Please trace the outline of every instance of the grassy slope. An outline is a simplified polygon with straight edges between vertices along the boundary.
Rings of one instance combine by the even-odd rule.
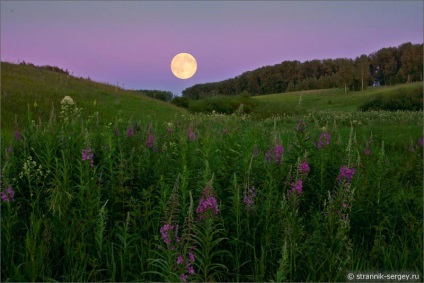
[[[79,107],[83,107],[83,115],[86,117],[98,110],[100,121],[113,122],[118,115],[125,121],[130,119],[134,122],[150,120],[159,122],[169,120],[180,114],[184,114],[185,110],[164,102],[145,97],[133,91],[119,89],[116,91],[114,86],[95,82],[40,69],[30,66],[25,66],[1,62],[1,128],[8,130],[13,128],[16,113],[18,124],[26,123],[29,104],[36,120],[39,116],[44,121],[48,121],[53,105],[57,115],[60,108],[60,102],[64,96],[71,96]],[[33,107],[36,100],[38,107]],[[94,100],[96,100],[96,106],[94,106]]]
[[[421,82],[384,87],[369,88],[363,92],[356,92],[351,91],[346,94],[344,93],[344,89],[335,89],[313,90],[299,92],[295,92],[280,94],[275,94],[253,97],[261,102],[258,111],[269,111],[279,113],[283,110],[291,110],[299,107],[299,101],[301,97],[301,108],[305,110],[325,110],[348,111],[353,111],[355,110],[364,103],[371,100],[380,94],[384,96],[397,94],[401,91],[407,92],[413,90],[423,88],[423,83]]]

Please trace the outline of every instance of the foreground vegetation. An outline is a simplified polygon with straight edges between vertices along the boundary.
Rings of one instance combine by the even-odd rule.
[[[132,120],[120,118],[103,121],[93,113],[81,113],[72,97],[61,99],[60,107],[32,109],[13,126],[13,136],[2,137],[1,231],[2,281],[333,281],[346,281],[347,273],[353,271],[412,272],[423,276],[423,198],[422,191],[423,155],[422,112],[313,112],[300,116],[277,116],[257,121],[239,112],[231,116],[219,115],[179,115],[155,124],[145,120],[135,124]],[[51,113],[54,118],[47,122],[38,119],[39,111]]]

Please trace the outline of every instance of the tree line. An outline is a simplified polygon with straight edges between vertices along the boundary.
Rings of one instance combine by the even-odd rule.
[[[173,99],[174,95],[170,91],[154,90],[137,90],[143,95],[145,95],[149,97],[167,102],[169,102]]]
[[[383,48],[368,55],[364,54],[354,59],[342,58],[306,61],[302,63],[298,61],[287,61],[271,66],[265,66],[242,74],[233,78],[218,82],[197,84],[182,91],[183,96],[195,100],[220,95],[236,95],[246,91],[253,95],[261,95],[313,89],[340,88],[347,90],[358,91],[365,90],[368,86],[389,85],[418,81],[423,81],[423,44],[413,44],[409,42],[396,47]]]

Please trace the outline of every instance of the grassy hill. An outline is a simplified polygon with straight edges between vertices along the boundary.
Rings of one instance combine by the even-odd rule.
[[[387,97],[394,97],[401,94],[410,95],[423,94],[423,82],[406,84],[391,86],[371,87],[362,92],[355,91],[351,91],[345,94],[343,89],[334,89],[312,90],[296,92],[275,94],[252,97],[259,102],[260,102],[255,112],[260,113],[271,113],[275,114],[290,113],[296,109],[310,111],[326,110],[343,111],[355,111],[362,105],[380,96]]]
[[[138,94],[134,91],[119,89],[114,86],[95,82],[88,79],[78,78],[29,65],[19,65],[1,62],[1,130],[9,130],[14,127],[15,117],[19,125],[27,123],[28,104],[36,120],[39,116],[43,122],[48,120],[53,107],[58,115],[60,108],[60,102],[64,96],[70,96],[82,110],[83,115],[87,116],[99,111],[99,121],[112,122],[119,116],[125,121],[130,119],[134,122],[150,120],[157,122],[166,121],[173,118],[179,114],[185,114],[184,110],[173,105]],[[34,102],[38,104],[34,108]]]

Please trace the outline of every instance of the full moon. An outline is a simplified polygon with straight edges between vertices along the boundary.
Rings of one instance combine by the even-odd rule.
[[[197,63],[195,59],[191,54],[187,53],[179,53],[172,59],[171,64],[171,70],[176,77],[180,79],[187,79],[191,77],[196,73],[197,67]]]

